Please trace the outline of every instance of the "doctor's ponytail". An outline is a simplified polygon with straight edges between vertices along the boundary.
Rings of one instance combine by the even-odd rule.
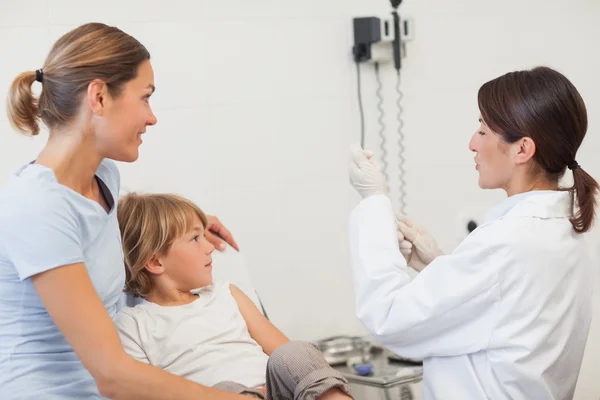
[[[511,72],[485,83],[480,89],[478,95],[478,103],[481,114],[488,126],[508,143],[513,143],[524,137],[530,137],[535,144],[536,148],[533,158],[540,170],[535,173],[542,173],[549,181],[558,182],[568,169],[573,171],[573,186],[561,190],[568,190],[571,195],[572,215],[570,220],[576,233],[587,232],[591,227],[595,217],[596,195],[599,189],[597,181],[581,168],[576,161],[576,154],[586,134],[588,126],[587,111],[584,101],[575,87],[564,75],[548,67],[538,67],[533,69]]]
[[[596,194],[599,189],[599,183],[578,165],[573,169],[573,186],[568,189],[571,195],[573,207],[573,212],[574,216],[570,220],[576,232],[580,233],[587,232],[591,227],[595,218]],[[575,210],[575,204],[577,207]]]

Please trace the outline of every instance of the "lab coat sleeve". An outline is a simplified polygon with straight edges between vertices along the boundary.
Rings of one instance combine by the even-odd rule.
[[[148,357],[142,346],[142,341],[140,335],[139,327],[135,319],[125,311],[121,311],[117,316],[115,321],[122,344],[125,351],[129,356],[139,361],[150,364]]]
[[[349,224],[351,261],[356,301],[357,316],[380,343],[398,354],[408,357],[422,358],[436,356],[451,356],[476,352],[485,348],[489,343],[493,328],[498,318],[497,310],[500,297],[497,265],[486,265],[490,255],[495,254],[506,263],[510,262],[509,253],[505,254],[502,246],[486,243],[485,236],[471,234],[452,255],[439,256],[414,279],[410,280],[406,261],[399,251],[396,221],[389,198],[385,196],[372,196],[363,200],[351,214]]]

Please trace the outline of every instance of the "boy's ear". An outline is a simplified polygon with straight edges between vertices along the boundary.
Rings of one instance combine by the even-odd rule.
[[[145,269],[149,271],[150,273],[158,275],[164,273],[164,268],[160,261],[160,258],[156,254],[152,256],[152,258],[145,264]]]

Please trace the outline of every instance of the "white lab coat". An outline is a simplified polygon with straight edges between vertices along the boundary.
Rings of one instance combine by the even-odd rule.
[[[570,201],[568,192],[540,191],[512,196],[491,211],[483,224],[470,234],[451,254],[438,257],[411,282],[407,273],[407,265],[398,248],[397,228],[390,200],[385,196],[372,196],[363,200],[350,215],[350,246],[357,315],[371,333],[385,346],[400,355],[424,359],[423,395],[425,399],[536,399],[572,399],[591,322],[592,272],[593,265],[585,236],[574,233],[569,221]]]

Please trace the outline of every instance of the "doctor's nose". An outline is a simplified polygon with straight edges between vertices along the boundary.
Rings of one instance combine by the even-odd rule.
[[[477,138],[477,132],[475,132],[472,136],[469,143],[469,150],[473,152],[477,152],[477,142],[476,144]]]

